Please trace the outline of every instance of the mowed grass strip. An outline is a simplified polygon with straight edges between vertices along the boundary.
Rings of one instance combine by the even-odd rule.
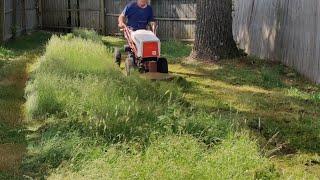
[[[28,63],[30,63],[38,56],[41,51],[42,44],[49,38],[50,34],[39,32],[41,33],[34,33],[29,36],[24,36],[0,46],[0,179],[22,179],[22,173],[20,170],[21,163],[26,152],[26,145],[27,143],[25,139],[26,131],[24,125],[24,89],[27,78],[27,71]]]

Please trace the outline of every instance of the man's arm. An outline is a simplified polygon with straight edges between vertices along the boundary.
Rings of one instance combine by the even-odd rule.
[[[119,28],[124,28],[126,26],[125,22],[126,18],[124,13],[121,13],[121,14],[118,19],[118,24]]]
[[[156,30],[157,26],[155,21],[151,21],[150,23],[151,29],[152,32],[156,33]]]
[[[152,33],[153,31],[156,35],[156,28],[157,28],[154,16],[153,10],[151,7],[151,10],[149,18],[149,23],[151,27]]]

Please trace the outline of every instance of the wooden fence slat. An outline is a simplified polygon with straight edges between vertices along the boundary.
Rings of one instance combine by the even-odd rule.
[[[307,0],[309,1],[293,0],[282,1],[276,0],[235,0],[234,25],[234,36],[240,47],[240,48],[245,49],[247,53],[269,60],[280,61],[289,66],[294,68],[303,75],[315,82],[320,83],[320,0]]]
[[[39,1],[37,0],[0,0],[1,6],[0,17],[2,22],[1,23],[1,27],[0,40],[2,39],[5,41],[11,38],[15,35],[18,36],[25,33],[26,32],[37,28],[38,24],[37,19],[36,1]],[[30,28],[29,26],[30,23]]]
[[[5,7],[4,0],[0,0],[0,41],[1,43],[4,39],[4,21],[5,11]]]
[[[106,24],[105,17],[106,19],[105,13],[106,15],[105,10],[105,2],[104,0],[100,0],[100,25],[101,31],[104,35],[106,32]]]
[[[13,0],[13,4],[12,19],[12,23],[10,28],[11,32],[9,33],[11,33],[11,37],[16,36],[16,34],[12,34],[17,32],[17,21],[16,23],[17,17],[17,1],[15,0]]]

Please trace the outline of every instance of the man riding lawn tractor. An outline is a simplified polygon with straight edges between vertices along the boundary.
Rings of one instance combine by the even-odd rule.
[[[138,68],[140,73],[168,73],[168,64],[166,59],[160,57],[161,44],[159,39],[156,35],[156,24],[154,21],[152,6],[148,5],[148,0],[138,0],[132,2],[127,5],[119,17],[118,22],[121,29],[124,33],[124,35],[127,41],[127,45],[125,47],[125,52],[129,54],[125,62],[125,67],[127,75],[129,75],[134,67]],[[117,48],[115,55],[116,62],[120,65],[121,59],[121,53]],[[151,30],[147,30],[148,24]]]

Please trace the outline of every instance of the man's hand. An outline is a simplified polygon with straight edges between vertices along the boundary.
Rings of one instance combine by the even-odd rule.
[[[122,14],[119,16],[118,23],[119,28],[125,28],[126,26],[125,22],[124,24],[125,20],[125,16],[126,15]]]
[[[125,28],[126,26],[126,24],[122,22],[119,22],[118,27],[121,28]]]
[[[155,22],[150,22],[151,30],[155,35],[156,33],[157,26]]]

